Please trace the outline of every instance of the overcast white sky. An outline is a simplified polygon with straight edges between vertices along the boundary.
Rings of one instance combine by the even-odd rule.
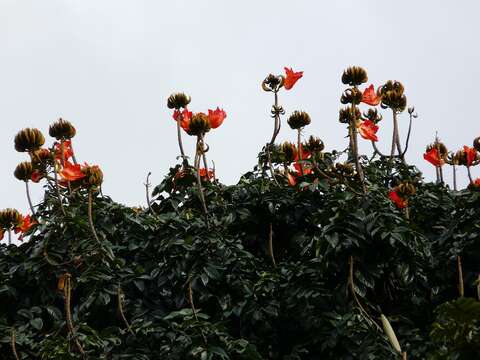
[[[339,98],[343,88],[340,79],[343,68],[358,64],[368,70],[369,82],[378,85],[389,79],[397,79],[404,83],[409,104],[416,107],[419,117],[415,123],[408,160],[420,168],[428,179],[433,179],[433,168],[422,159],[425,145],[432,141],[436,130],[448,147],[456,150],[480,134],[477,110],[480,78],[478,1],[357,1],[223,1],[23,0],[0,0],[0,208],[15,207],[27,212],[24,185],[13,177],[12,173],[17,163],[28,159],[13,149],[13,136],[23,127],[38,127],[48,136],[48,125],[59,117],[72,121],[76,127],[75,147],[78,160],[100,165],[105,174],[104,191],[118,201],[131,205],[145,205],[143,181],[150,170],[154,185],[160,181],[178,154],[174,123],[165,101],[172,92],[184,91],[192,96],[191,110],[200,112],[220,105],[229,114],[223,125],[208,134],[209,158],[215,160],[218,178],[231,185],[256,163],[256,155],[272,133],[272,121],[269,115],[273,96],[261,90],[260,83],[269,72],[281,73],[286,65],[305,73],[292,91],[281,93],[280,100],[288,114],[297,109],[308,111],[313,121],[304,134],[321,136],[329,150],[346,146],[344,125],[338,122]],[[386,113],[379,132],[379,147],[387,150],[391,131],[391,115]],[[278,140],[294,139],[295,134],[284,125]],[[33,185],[34,199],[39,202],[42,194],[41,185]],[[408,114],[400,116],[402,131],[406,133]],[[371,154],[370,144],[362,142],[363,153]],[[189,153],[193,152],[193,140],[185,142]]]

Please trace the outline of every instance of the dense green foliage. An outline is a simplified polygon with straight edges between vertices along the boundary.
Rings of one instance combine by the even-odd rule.
[[[267,169],[260,166],[243,176],[236,185],[226,186],[217,181],[203,182],[208,213],[208,227],[205,222],[193,172],[180,178],[176,176],[180,166],[174,167],[155,191],[151,209],[128,208],[96,193],[93,204],[94,223],[101,245],[95,239],[88,224],[87,190],[80,189],[64,197],[65,216],[61,211],[54,189],[46,184],[45,198],[37,211],[38,223],[29,239],[20,246],[0,245],[0,353],[2,359],[15,359],[11,346],[13,333],[20,359],[266,359],[400,359],[382,330],[379,318],[382,313],[389,318],[402,347],[411,359],[480,359],[480,306],[475,282],[480,271],[480,192],[467,190],[453,191],[442,185],[423,182],[417,170],[398,161],[391,170],[386,160],[377,158],[364,164],[368,193],[362,195],[357,184],[331,183],[314,175],[299,177],[297,186],[288,186],[285,176],[277,176],[278,185],[266,175]],[[399,180],[415,182],[416,194],[409,199],[409,218],[389,200],[386,185]],[[74,333],[68,330],[64,293],[58,289],[58,282],[66,272],[71,275],[71,308]],[[458,298],[457,258],[461,255],[466,297]],[[324,171],[336,154],[324,153]],[[273,257],[269,250],[269,236],[272,235]],[[75,341],[80,343],[86,355],[81,355]],[[349,279],[350,264],[354,277]]]

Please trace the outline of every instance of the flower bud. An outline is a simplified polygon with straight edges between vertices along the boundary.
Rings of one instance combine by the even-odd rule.
[[[0,228],[5,229],[12,229],[20,225],[23,219],[22,215],[15,209],[9,208],[5,209],[0,211]]]
[[[319,153],[323,151],[325,147],[323,142],[320,138],[312,136],[310,136],[307,142],[303,144],[303,149],[308,152],[315,153]]]
[[[348,88],[350,89],[346,89],[342,95],[340,100],[342,104],[352,104],[357,105],[361,103],[362,101],[363,95],[361,91],[356,88]]]
[[[299,129],[304,127],[305,126],[310,124],[311,122],[310,116],[306,112],[302,111],[294,111],[290,116],[287,121],[287,122],[292,129]]]
[[[30,154],[32,163],[36,166],[39,166],[47,164],[51,162],[52,158],[50,150],[49,150],[45,148],[40,148]]]
[[[294,162],[297,156],[297,150],[295,146],[295,145],[290,142],[285,142],[281,145],[280,149],[283,154],[285,161],[288,163]]]
[[[45,139],[42,133],[38,129],[32,128],[25,128],[17,133],[14,140],[15,149],[19,152],[32,152],[39,149],[45,142]]]
[[[365,113],[363,113],[364,118],[371,121],[376,124],[377,123],[381,121],[383,117],[381,116],[383,115],[379,114],[377,109],[375,108],[369,108],[367,112]]]
[[[262,88],[263,90],[268,92],[273,91],[278,91],[279,88],[283,86],[285,79],[282,75],[276,76],[272,74],[270,74],[263,80],[262,84]]]
[[[416,189],[414,185],[412,183],[408,182],[401,182],[396,188],[396,190],[399,196],[403,198],[411,196],[415,194],[416,193]]]
[[[382,108],[391,108],[393,111],[400,112],[404,111],[407,105],[407,100],[404,94],[404,86],[400,82],[390,80],[380,87],[378,92],[381,97],[381,104]]]
[[[82,171],[85,175],[84,181],[90,186],[93,187],[98,187],[102,184],[103,180],[103,173],[100,168],[96,165],[91,165],[93,166],[88,166],[82,169]]]
[[[349,108],[344,108],[339,110],[339,122],[348,124],[349,123],[355,123],[361,118],[361,114],[360,110],[356,107],[355,106],[353,112],[352,113],[352,109],[348,107]]]
[[[207,115],[201,112],[200,112],[193,115],[189,124],[189,129],[188,133],[191,135],[195,135],[197,136],[205,133],[209,131],[211,127],[209,119]]]
[[[169,96],[167,100],[167,104],[168,108],[173,109],[175,109],[179,110],[181,108],[186,108],[189,103],[190,103],[191,99],[192,98],[184,93],[174,93]]]
[[[346,85],[355,86],[357,86],[368,81],[368,78],[367,73],[363,68],[356,66],[351,66],[353,67],[349,67],[343,72],[342,77],[342,83]]]
[[[478,138],[475,138],[473,142],[473,146],[476,150],[480,152],[480,137],[476,137]]]
[[[27,181],[31,179],[32,174],[34,170],[31,162],[22,162],[18,164],[14,171],[14,175],[18,180],[23,181]]]
[[[58,140],[66,140],[70,139],[74,137],[76,133],[76,129],[75,128],[70,122],[65,120],[61,118],[58,119],[60,120],[58,120],[51,125],[50,124],[49,131],[49,135],[52,137],[56,138]]]

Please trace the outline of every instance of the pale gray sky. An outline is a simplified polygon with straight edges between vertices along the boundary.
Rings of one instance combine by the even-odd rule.
[[[449,148],[456,149],[471,142],[480,132],[476,110],[480,77],[478,37],[480,33],[479,1],[357,1],[223,1],[23,0],[0,0],[0,208],[15,207],[27,212],[24,185],[11,175],[17,163],[28,158],[13,149],[13,137],[20,128],[37,127],[48,136],[48,125],[60,117],[71,120],[77,128],[75,147],[78,160],[100,165],[105,175],[104,191],[118,201],[131,205],[145,205],[143,182],[148,171],[152,171],[152,183],[159,183],[178,154],[174,123],[165,102],[171,92],[184,91],[192,96],[191,111],[202,111],[219,106],[226,110],[228,117],[222,126],[208,134],[209,158],[215,161],[219,178],[226,183],[233,183],[256,163],[256,155],[273,131],[269,114],[273,97],[261,90],[260,83],[269,72],[282,73],[285,65],[305,73],[292,91],[280,93],[280,100],[288,114],[297,109],[308,111],[313,121],[304,134],[321,136],[329,149],[346,147],[345,126],[338,122],[339,99],[343,88],[339,77],[346,66],[359,65],[367,69],[371,83],[378,85],[391,78],[404,82],[409,105],[415,105],[420,116],[415,123],[408,160],[423,170],[428,179],[433,179],[433,168],[422,159],[425,145],[432,141],[436,129]],[[379,147],[387,150],[391,131],[391,114],[386,113],[379,132]],[[294,139],[295,134],[284,125],[278,140]],[[33,185],[34,199],[41,200],[41,185]],[[408,113],[400,117],[401,129],[406,132]],[[362,141],[362,152],[371,154],[370,145]],[[191,155],[194,143],[188,139],[185,144]],[[462,168],[460,176],[467,177]]]

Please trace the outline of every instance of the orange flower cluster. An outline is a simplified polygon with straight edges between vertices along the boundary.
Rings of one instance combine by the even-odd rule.
[[[172,116],[175,121],[180,120],[180,125],[184,131],[191,135],[191,131],[190,126],[193,115],[194,114],[185,107],[182,111],[175,109]],[[223,121],[227,116],[226,112],[218,107],[214,110],[208,109],[208,115],[202,113],[198,113],[204,115],[208,117],[209,128],[213,129],[217,128],[222,125]]]

